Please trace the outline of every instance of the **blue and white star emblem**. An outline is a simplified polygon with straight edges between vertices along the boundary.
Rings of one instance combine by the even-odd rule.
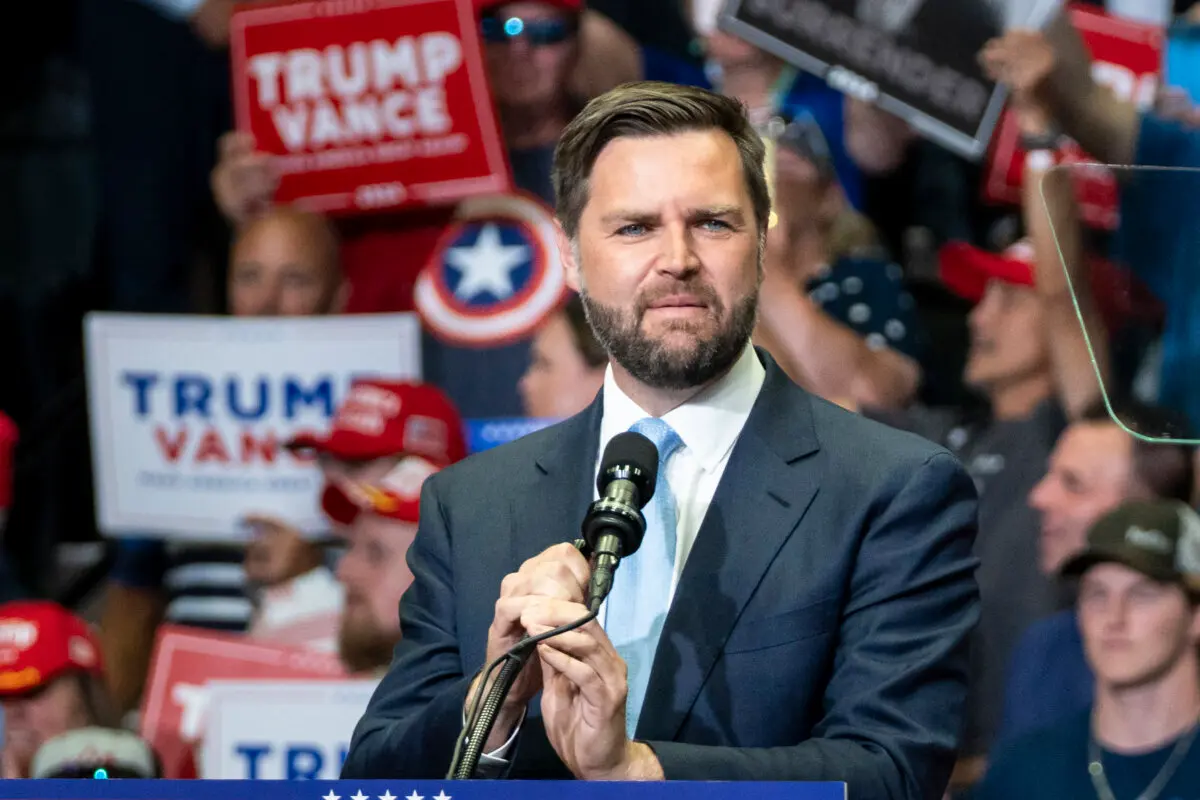
[[[486,291],[498,299],[506,299],[514,293],[513,271],[530,262],[530,246],[503,244],[500,225],[494,223],[485,223],[478,230],[473,243],[469,245],[457,245],[446,251],[445,262],[460,274],[454,293],[456,297],[468,302]]]
[[[526,337],[557,307],[566,290],[565,273],[558,254],[552,212],[538,200],[523,194],[487,196],[467,199],[458,205],[455,221],[448,228],[434,254],[417,279],[414,302],[426,328],[438,338],[449,343],[479,347],[498,346]]]

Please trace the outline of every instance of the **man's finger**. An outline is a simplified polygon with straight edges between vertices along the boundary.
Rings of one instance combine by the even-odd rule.
[[[587,664],[601,677],[605,684],[615,691],[625,691],[627,677],[626,665],[599,627],[589,631],[590,625],[577,630],[565,632],[545,640],[538,644],[563,653],[578,661]],[[531,635],[537,635],[547,630],[539,626],[532,627],[526,626],[527,632]]]
[[[572,544],[564,542],[551,547],[532,559],[527,564],[540,564],[544,562],[560,564],[570,571],[577,583],[586,588],[590,575],[590,566],[579,550]]]
[[[542,626],[546,628],[554,628],[571,623],[587,615],[588,609],[578,602],[549,597],[542,597],[540,602],[530,605],[523,613],[521,623],[527,627],[534,626]],[[603,636],[603,629],[593,620],[583,627],[583,631],[594,630]]]
[[[574,581],[573,577],[564,578],[551,572],[546,574],[528,573],[530,574],[515,573],[505,577],[501,586],[500,597],[510,597],[537,596],[557,598],[567,601],[583,601],[583,591]]]
[[[538,644],[538,654],[541,661],[549,666],[564,679],[570,682],[587,702],[600,709],[609,710],[623,708],[625,697],[624,688],[611,686],[592,666],[550,646],[549,641]]]

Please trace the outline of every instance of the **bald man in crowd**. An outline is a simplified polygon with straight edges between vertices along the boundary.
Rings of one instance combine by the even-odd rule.
[[[163,622],[229,632],[246,632],[252,617],[251,586],[268,587],[279,585],[319,568],[324,561],[320,549],[275,521],[254,519],[257,536],[246,546],[231,543],[171,542],[152,538],[120,539],[106,594],[101,630],[111,688],[123,711],[136,707],[142,691],[158,625]],[[342,276],[337,235],[324,216],[284,206],[274,207],[241,229],[231,249],[228,288],[228,310],[234,317],[319,316],[339,313],[349,293]]]
[[[319,214],[284,206],[274,208],[246,225],[239,233],[231,251],[228,286],[228,307],[231,315],[241,317],[284,316],[307,316],[340,313],[344,308],[349,293],[341,271],[338,238],[327,218]]]

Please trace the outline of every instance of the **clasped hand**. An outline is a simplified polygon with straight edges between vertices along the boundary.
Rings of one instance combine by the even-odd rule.
[[[603,780],[653,779],[662,775],[649,747],[629,741],[625,731],[626,666],[596,619],[579,628],[550,638],[537,645],[537,659],[528,663],[511,689],[486,748],[489,752],[502,745],[521,718],[525,707],[540,690],[542,715],[548,740],[576,778]],[[488,638],[487,657],[489,664],[526,636],[534,636],[575,621],[586,615],[585,597],[591,568],[578,549],[566,543],[553,546],[531,559],[503,580]]]

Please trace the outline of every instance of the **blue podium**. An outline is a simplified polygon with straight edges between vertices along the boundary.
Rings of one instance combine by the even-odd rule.
[[[568,797],[572,800],[847,800],[844,783],[671,782],[627,783],[527,781],[220,781],[62,780],[0,781],[0,797],[15,800],[563,800]]]

